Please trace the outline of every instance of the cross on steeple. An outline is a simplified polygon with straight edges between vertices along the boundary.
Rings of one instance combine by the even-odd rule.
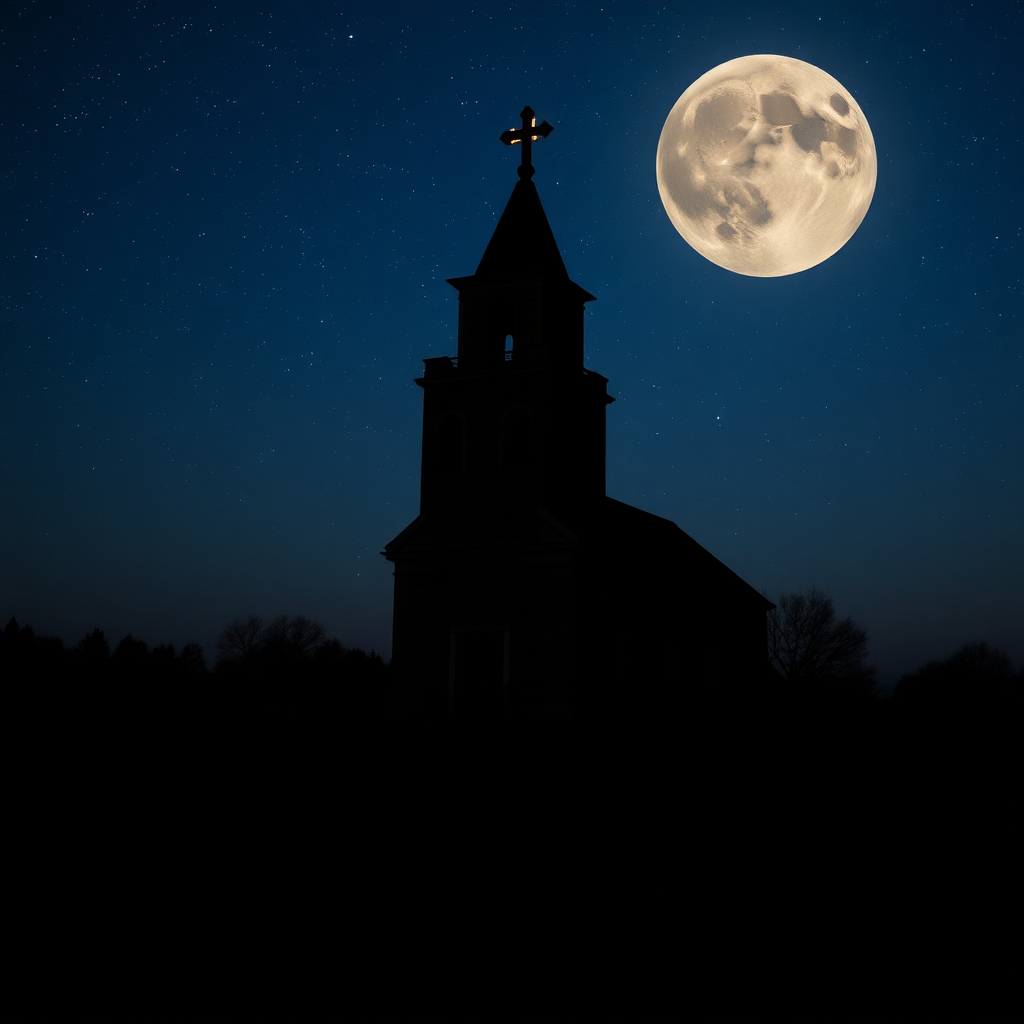
[[[532,164],[532,140],[542,137],[547,137],[554,127],[544,120],[540,126],[536,125],[534,110],[527,106],[521,111],[522,127],[517,129],[508,129],[499,136],[500,140],[507,145],[521,143],[523,147],[520,167],[518,169],[518,176],[525,181],[533,177],[534,171]]]

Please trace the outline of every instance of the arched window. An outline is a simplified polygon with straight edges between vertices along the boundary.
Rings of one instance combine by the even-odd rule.
[[[435,454],[434,466],[437,476],[444,478],[454,478],[463,475],[465,462],[465,422],[461,415],[454,413],[442,417],[438,422],[436,429]]]
[[[501,422],[501,473],[507,476],[521,476],[531,469],[533,457],[533,430],[532,413],[527,407],[515,406],[504,413]]]

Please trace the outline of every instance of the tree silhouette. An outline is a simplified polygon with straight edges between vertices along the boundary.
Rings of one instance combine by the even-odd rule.
[[[280,614],[265,629],[262,639],[262,644],[265,655],[273,661],[292,661],[304,659],[311,656],[327,639],[326,633],[322,626],[302,616],[290,617]]]
[[[129,632],[118,644],[111,656],[111,668],[116,678],[127,681],[141,678],[146,675],[149,668],[149,655],[148,646],[145,642],[135,638]]]
[[[196,643],[190,643],[184,645],[177,657],[176,662],[180,673],[187,676],[197,676],[205,674],[206,666],[202,646]]]
[[[1015,675],[1009,658],[1002,652],[981,642],[966,644],[946,660],[930,662],[916,672],[903,676],[894,687],[893,698],[904,704],[929,709],[944,709],[952,713],[969,708],[994,710],[1000,707],[1008,707],[1020,692],[1021,674]]]
[[[218,640],[218,670],[222,672],[267,675],[277,675],[285,671],[292,673],[308,669],[317,650],[327,642],[327,636],[322,626],[303,616],[280,615],[266,625],[260,616],[251,615],[232,621],[222,632]]]
[[[841,620],[837,616],[831,599],[827,593],[813,587],[808,593],[784,594],[768,615],[768,649],[770,662],[786,680],[797,683],[826,680],[870,680],[873,671],[863,664],[868,645],[867,632],[855,625],[850,617]]]
[[[80,654],[82,658],[91,663],[105,664],[110,654],[109,645],[102,630],[97,628],[82,638],[76,649]]]
[[[217,641],[218,660],[246,664],[253,662],[259,653],[264,634],[264,626],[262,617],[250,614],[246,617],[237,618],[227,625],[221,633]]]
[[[31,625],[20,627],[13,616],[0,633],[0,675],[7,680],[21,680],[42,672],[48,677],[58,674],[64,654],[63,644],[58,638],[37,637]]]

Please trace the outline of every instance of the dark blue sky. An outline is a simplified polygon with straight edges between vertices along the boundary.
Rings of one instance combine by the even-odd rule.
[[[1022,423],[1022,7],[1016,2],[905,4],[770,4],[600,3],[7,3],[0,6],[0,332],[0,613],[72,643],[97,625],[115,642],[129,631],[153,644],[201,642],[212,662],[216,633],[237,614],[308,614],[345,642],[390,654],[391,569],[377,552],[417,514],[422,358],[454,353],[458,300],[444,278],[472,274],[516,180],[517,157],[496,140],[527,102],[556,129],[535,147],[536,183],[571,277],[599,299],[587,308],[587,364],[610,379],[608,494],[673,520],[769,597],[818,585],[867,631],[883,681],[980,638],[1024,662]],[[702,73],[735,56],[767,51],[815,63],[846,85],[867,115],[879,154],[874,204],[853,239],[826,263],[793,277],[755,280],[707,263],[678,236],[662,209],[653,168],[662,123],[679,95]]]

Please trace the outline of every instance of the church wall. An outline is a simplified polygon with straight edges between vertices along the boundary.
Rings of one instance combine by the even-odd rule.
[[[653,720],[678,718],[727,697],[730,690],[740,690],[762,678],[766,661],[766,625],[764,604],[759,595],[708,554],[696,559],[684,544],[676,548],[641,530],[603,531],[600,544],[582,552],[574,602],[579,611],[581,705],[600,715],[631,714]]]
[[[509,699],[517,710],[527,713],[533,705],[567,703],[563,692],[571,672],[570,609],[571,551],[547,547],[437,552],[396,562],[395,585],[395,645],[392,664],[398,706],[413,712],[446,715],[451,654],[450,639],[453,632],[485,629],[508,630],[508,671]]]

